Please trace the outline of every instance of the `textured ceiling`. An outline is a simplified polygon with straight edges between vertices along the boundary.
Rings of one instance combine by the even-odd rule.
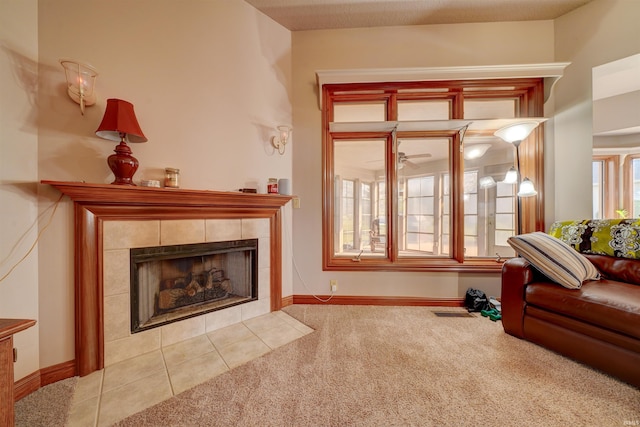
[[[554,19],[588,3],[593,0],[244,0],[291,31],[367,27],[462,23],[509,21],[547,20]]]

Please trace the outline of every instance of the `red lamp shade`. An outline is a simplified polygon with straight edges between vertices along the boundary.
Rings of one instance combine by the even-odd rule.
[[[116,147],[113,154],[108,158],[108,164],[116,179],[111,184],[128,185],[135,185],[132,179],[139,165],[138,160],[132,156],[132,152],[126,142],[146,142],[147,140],[142,131],[135,116],[133,104],[124,100],[116,99],[108,99],[104,116],[101,123],[96,131],[96,135],[104,139],[121,142]]]

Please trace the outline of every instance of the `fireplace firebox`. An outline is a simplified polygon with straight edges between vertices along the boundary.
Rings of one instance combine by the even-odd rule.
[[[140,248],[130,249],[131,291],[131,332],[135,333],[191,317],[256,300],[258,287],[258,239],[247,239],[230,241]]]

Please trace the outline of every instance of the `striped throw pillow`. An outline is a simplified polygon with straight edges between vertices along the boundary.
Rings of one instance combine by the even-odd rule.
[[[585,257],[566,243],[557,238],[542,232],[535,232],[511,237],[507,241],[516,252],[551,280],[567,288],[574,289],[579,289],[585,280],[600,280],[600,274],[591,262]]]

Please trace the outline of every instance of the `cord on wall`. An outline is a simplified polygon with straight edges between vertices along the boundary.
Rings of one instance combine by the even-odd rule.
[[[42,216],[49,210],[53,207],[53,209],[47,222],[44,227],[40,230],[35,240],[25,255],[15,264],[11,267],[7,273],[0,277],[0,282],[4,281],[15,269],[19,265],[29,256],[39,241],[41,236],[51,223],[60,202],[65,194],[61,194],[57,201],[42,212],[38,217],[36,222],[29,228],[25,234],[26,235],[31,228],[36,225]],[[9,258],[13,251],[11,251],[5,260]],[[17,243],[14,248],[18,246]]]
[[[297,276],[300,280],[306,289],[311,292],[311,291],[304,280],[301,276],[294,257],[292,247],[292,240],[288,234],[288,227],[284,227],[285,233],[285,239],[289,245],[292,254],[291,259],[292,257],[292,263]],[[321,302],[326,303],[332,299],[335,294],[332,289],[331,294],[327,299],[323,299],[316,295],[312,293],[311,294],[314,298]],[[285,213],[286,209],[283,209],[283,222],[287,223],[286,222],[286,218]]]

